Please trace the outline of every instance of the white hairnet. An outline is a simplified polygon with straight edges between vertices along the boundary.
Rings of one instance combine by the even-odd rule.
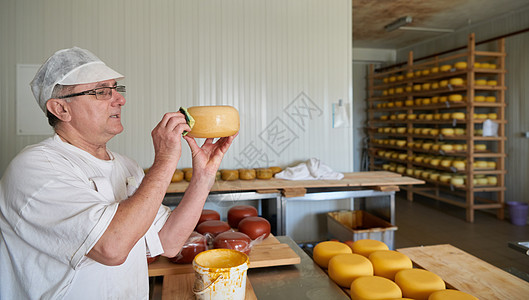
[[[30,84],[33,93],[41,109],[46,112],[46,103],[51,97],[53,90],[56,84],[67,85],[72,85],[98,82],[112,79],[119,80],[125,77],[107,66],[96,56],[87,50],[76,47],[73,48],[60,50],[53,54],[41,67]]]

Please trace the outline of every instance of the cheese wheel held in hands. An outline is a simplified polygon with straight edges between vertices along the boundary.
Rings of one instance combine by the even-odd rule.
[[[188,134],[188,136],[198,138],[214,138],[231,136],[237,133],[240,127],[238,110],[231,106],[195,106],[187,109],[188,113],[192,116],[195,122],[191,130]]]

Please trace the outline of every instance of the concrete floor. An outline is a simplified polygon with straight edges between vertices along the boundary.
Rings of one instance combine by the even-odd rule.
[[[474,223],[465,222],[465,210],[461,208],[430,199],[421,199],[417,196],[413,203],[397,195],[396,200],[396,224],[399,228],[395,233],[395,249],[423,245],[450,244],[489,263],[512,273],[518,272],[529,274],[529,256],[523,253],[508,247],[508,242],[519,241],[529,241],[529,225],[523,226],[512,225],[508,220],[500,220],[492,213],[480,211],[476,211]]]

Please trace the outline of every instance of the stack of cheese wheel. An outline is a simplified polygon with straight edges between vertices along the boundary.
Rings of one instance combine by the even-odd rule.
[[[402,270],[407,269],[411,269],[413,266],[412,261],[406,255],[396,251],[390,250],[380,250],[374,252],[369,255],[369,259],[373,266],[375,275],[383,277],[392,280],[394,280],[396,273]]]
[[[399,286],[402,291],[403,296],[418,300],[428,300],[428,297],[434,292],[447,289],[445,283],[439,276],[432,272],[421,269],[406,269],[398,272],[395,276],[395,283]]]

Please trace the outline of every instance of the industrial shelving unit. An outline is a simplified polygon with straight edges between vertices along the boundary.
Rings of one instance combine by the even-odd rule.
[[[498,40],[496,51],[477,51],[474,33],[470,34],[467,47],[461,52],[431,59],[425,62],[415,63],[411,51],[405,66],[379,71],[375,70],[373,64],[369,68],[367,94],[368,107],[369,165],[371,170],[388,170],[425,180],[425,186],[405,186],[408,200],[413,201],[414,194],[424,196],[465,208],[467,222],[473,222],[475,209],[495,209],[498,218],[504,219],[505,165],[505,105],[505,56],[505,39]]]

